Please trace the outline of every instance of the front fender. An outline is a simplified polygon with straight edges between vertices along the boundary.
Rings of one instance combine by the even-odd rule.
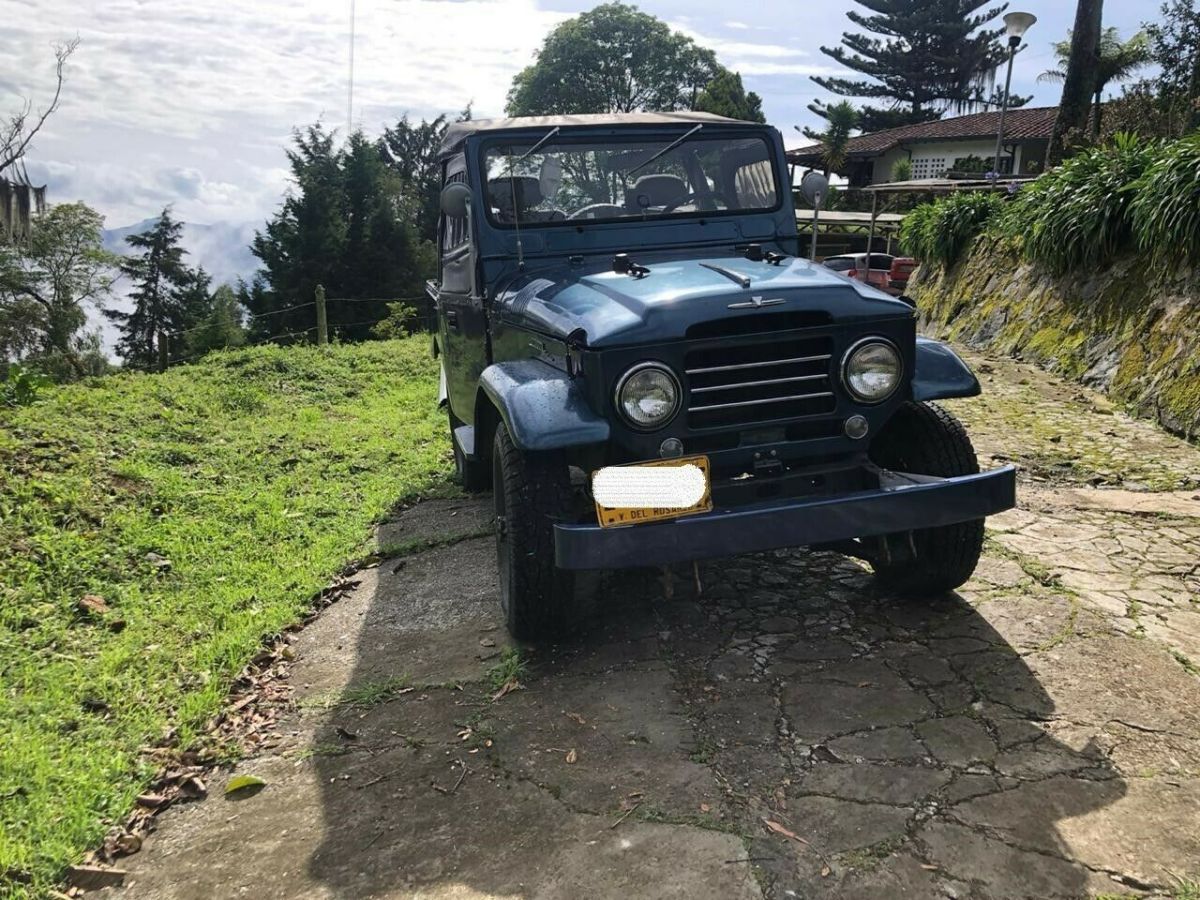
[[[606,442],[610,433],[609,423],[593,411],[585,399],[581,385],[562,372],[539,360],[517,360],[487,366],[480,378],[481,388],[498,411],[514,443],[524,451],[542,451]]]
[[[919,336],[916,340],[915,372],[912,384],[913,400],[925,401],[949,398],[978,396],[981,392],[980,384],[965,362],[947,344]]]

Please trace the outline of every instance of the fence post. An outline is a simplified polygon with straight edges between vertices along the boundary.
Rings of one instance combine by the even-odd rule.
[[[157,349],[157,371],[160,373],[165,372],[168,366],[169,356],[169,350],[168,337],[165,332],[158,332]]]
[[[315,290],[316,315],[317,321],[317,341],[318,345],[324,345],[328,343],[328,334],[326,312],[326,294],[324,286],[319,283]]]

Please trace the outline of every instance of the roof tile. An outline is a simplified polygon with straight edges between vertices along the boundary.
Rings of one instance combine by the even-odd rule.
[[[998,131],[1000,113],[996,111],[972,114],[894,128],[851,138],[848,145],[848,155],[869,157],[882,154],[900,144],[924,141],[994,138]],[[1057,107],[1035,107],[1008,110],[1005,121],[1005,136],[1009,139],[1049,139],[1057,113]],[[820,158],[821,144],[816,144],[787,151],[789,160],[799,163]]]

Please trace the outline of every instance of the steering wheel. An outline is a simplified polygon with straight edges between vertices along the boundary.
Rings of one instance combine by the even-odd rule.
[[[578,219],[593,219],[626,216],[627,212],[624,207],[608,203],[596,203],[584,207],[565,217],[569,220]]]
[[[703,193],[697,192],[688,193],[669,202],[661,210],[661,214],[666,214],[691,201],[700,201],[700,202],[720,200],[724,204],[726,209],[732,208],[728,198],[720,191],[711,190]],[[717,209],[715,202],[711,209]]]

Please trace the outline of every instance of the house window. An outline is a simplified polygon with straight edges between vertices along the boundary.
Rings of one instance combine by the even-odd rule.
[[[912,180],[924,180],[942,177],[947,169],[947,159],[943,157],[913,157],[912,162]]]

